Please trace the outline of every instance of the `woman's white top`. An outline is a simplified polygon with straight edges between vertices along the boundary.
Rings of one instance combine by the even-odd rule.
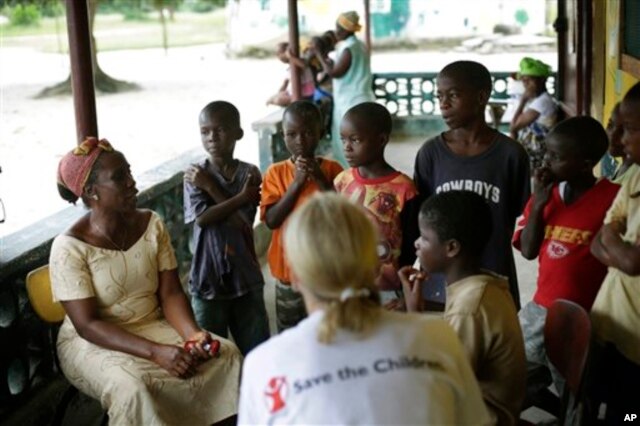
[[[415,314],[405,314],[382,311],[379,325],[366,337],[340,330],[331,344],[323,344],[317,341],[317,328],[323,316],[323,311],[317,311],[299,324],[264,343],[248,354],[243,367],[239,415],[239,425],[269,424],[475,424],[490,424],[490,419],[473,372],[459,340],[452,328],[444,321]]]

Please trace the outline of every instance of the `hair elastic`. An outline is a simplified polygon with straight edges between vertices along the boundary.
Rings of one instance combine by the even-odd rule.
[[[352,287],[346,287],[340,294],[340,301],[343,302],[351,298],[361,298],[370,296],[370,292],[367,288],[355,289]]]

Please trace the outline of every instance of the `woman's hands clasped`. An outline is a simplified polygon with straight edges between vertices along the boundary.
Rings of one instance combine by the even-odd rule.
[[[212,357],[210,351],[204,348],[213,346],[213,340],[208,332],[200,331],[191,335],[187,342],[194,342],[188,346],[189,350],[179,346],[169,345],[157,345],[152,352],[151,360],[166,370],[172,375],[184,379],[188,379],[196,374],[198,366]]]

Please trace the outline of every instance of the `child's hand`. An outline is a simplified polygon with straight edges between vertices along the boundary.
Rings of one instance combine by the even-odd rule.
[[[398,298],[389,301],[383,305],[384,310],[400,312],[406,311],[406,307],[404,301]]]
[[[382,290],[396,290],[402,288],[402,285],[398,277],[398,273],[393,265],[385,263],[381,266],[377,277],[376,278],[376,286]]]
[[[534,203],[537,208],[541,208],[546,205],[551,195],[554,182],[553,176],[548,168],[543,166],[534,171]]]
[[[321,169],[318,161],[314,158],[307,158],[306,161],[307,167],[309,171],[310,177],[317,182],[324,182],[326,179]]]
[[[184,180],[190,183],[198,188],[205,190],[210,187],[215,185],[215,181],[200,167],[197,165],[192,165],[184,172]]]
[[[244,199],[246,203],[259,204],[261,198],[261,194],[260,183],[255,181],[257,180],[250,174],[249,174],[242,189],[240,194]]]
[[[421,290],[421,283],[427,278],[427,274],[423,271],[419,271],[411,266],[403,266],[398,272],[398,276],[402,284],[406,308],[408,312],[418,312],[424,310],[424,301]]]
[[[607,226],[611,228],[612,231],[619,235],[622,235],[626,233],[626,224],[624,220],[616,220],[614,221],[609,223]]]
[[[295,160],[295,166],[296,170],[295,173],[294,180],[300,183],[306,182],[310,177],[310,172],[308,159],[298,156]]]

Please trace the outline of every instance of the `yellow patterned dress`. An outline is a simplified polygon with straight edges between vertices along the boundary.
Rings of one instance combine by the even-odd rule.
[[[81,391],[99,400],[108,413],[111,425],[200,425],[211,424],[237,413],[238,384],[242,358],[234,344],[221,338],[220,357],[205,362],[194,377],[185,380],[174,377],[154,362],[92,344],[78,335],[70,319],[66,317],[59,333],[57,347],[62,369],[68,380]],[[147,229],[141,238],[127,251],[112,250],[94,247],[70,236],[60,235],[54,240],[50,258],[50,270],[54,299],[63,301],[96,297],[101,318],[113,323],[134,334],[159,343],[181,345],[184,341],[163,317],[156,294],[158,286],[158,271],[174,269],[177,264],[166,228],[157,214],[152,213]]]

